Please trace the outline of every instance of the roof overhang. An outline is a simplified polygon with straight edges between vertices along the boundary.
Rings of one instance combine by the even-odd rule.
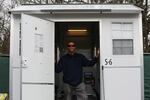
[[[143,10],[142,9],[136,6],[127,4],[86,4],[76,5],[78,4],[69,5],[63,4],[65,5],[22,5],[15,8],[10,11],[13,13],[18,13],[16,14],[25,12],[28,13],[139,13]]]

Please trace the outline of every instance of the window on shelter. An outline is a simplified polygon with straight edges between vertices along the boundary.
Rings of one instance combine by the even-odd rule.
[[[131,39],[114,39],[113,42],[113,55],[132,55],[133,53],[133,40]]]
[[[112,34],[113,50],[113,55],[133,55],[134,48],[133,47],[133,40],[134,36],[133,32],[134,34],[133,27],[133,23],[131,22],[112,22]]]

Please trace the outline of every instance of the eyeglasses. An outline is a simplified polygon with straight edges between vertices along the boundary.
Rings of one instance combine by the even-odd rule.
[[[75,47],[75,45],[68,45],[68,47]]]

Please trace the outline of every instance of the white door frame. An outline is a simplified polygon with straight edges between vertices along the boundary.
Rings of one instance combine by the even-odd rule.
[[[101,47],[101,41],[102,27],[102,20],[100,19],[84,19],[86,20],[82,19],[81,20],[77,19],[73,19],[63,20],[58,19],[60,20],[54,20],[56,19],[52,20],[54,23],[55,24],[57,22],[98,22],[99,24],[99,46],[101,49],[100,45]],[[103,68],[102,64],[100,63],[100,85],[99,83],[100,87],[100,100],[105,100],[104,86],[104,82],[103,71],[102,66]],[[101,63],[101,57],[100,57],[99,61],[100,60]],[[54,35],[55,37],[55,34]]]

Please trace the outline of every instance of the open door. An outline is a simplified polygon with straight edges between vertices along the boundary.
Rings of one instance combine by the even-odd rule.
[[[22,100],[54,100],[54,22],[53,22],[35,17],[30,15],[24,14],[22,14],[21,18],[22,18],[21,22],[22,28],[22,53],[22,78]]]

